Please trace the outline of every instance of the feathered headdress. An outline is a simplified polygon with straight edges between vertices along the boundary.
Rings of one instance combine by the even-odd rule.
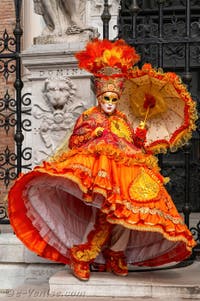
[[[111,76],[115,77],[118,76],[124,76],[127,74],[134,64],[138,62],[140,58],[136,52],[134,48],[126,44],[124,40],[121,39],[114,42],[105,39],[103,40],[95,39],[87,43],[85,50],[76,53],[76,57],[79,62],[79,67],[84,69],[98,77],[105,76]],[[106,68],[112,68],[116,69],[116,73],[106,75],[103,71]]]
[[[79,62],[79,67],[91,73],[95,76],[95,80],[97,96],[107,91],[117,92],[115,93],[121,94],[124,78],[128,77],[129,73],[133,66],[135,64],[139,61],[140,57],[136,52],[134,48],[126,44],[124,40],[121,39],[114,42],[112,42],[106,39],[103,40],[95,39],[92,41],[88,42],[84,50],[77,52],[75,56]]]

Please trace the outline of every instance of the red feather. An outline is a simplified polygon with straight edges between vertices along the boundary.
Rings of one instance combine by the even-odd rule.
[[[119,68],[124,75],[131,69],[134,64],[138,62],[140,58],[133,47],[129,46],[125,41],[121,39],[114,42],[112,42],[106,39],[103,40],[95,39],[92,41],[88,42],[84,50],[77,52],[75,56],[79,62],[79,67],[84,69],[96,75],[102,68],[109,67],[115,67]],[[106,54],[111,54],[106,56],[104,51],[107,51]],[[100,76],[100,74],[97,75]]]

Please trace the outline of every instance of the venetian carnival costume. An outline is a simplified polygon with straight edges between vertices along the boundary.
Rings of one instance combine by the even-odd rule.
[[[9,215],[11,224],[16,234],[28,248],[45,258],[71,265],[74,275],[81,279],[87,280],[90,274],[89,265],[94,262],[104,266],[115,274],[125,276],[128,272],[126,263],[143,266],[155,266],[183,260],[189,256],[195,244],[192,235],[183,221],[164,186],[166,181],[159,171],[157,159],[153,154],[154,147],[146,148],[146,136],[147,130],[142,126],[133,129],[125,114],[118,110],[115,105],[119,99],[123,89],[124,79],[133,76],[132,67],[139,59],[134,49],[121,40],[115,42],[95,40],[87,44],[86,49],[76,54],[80,67],[94,74],[98,105],[83,112],[76,122],[73,132],[69,140],[69,149],[63,147],[58,150],[51,159],[36,167],[31,172],[20,175],[9,192]],[[115,109],[110,113],[103,108],[109,104]],[[152,99],[148,98],[146,102],[152,106]],[[191,132],[194,128],[194,124],[186,131]]]

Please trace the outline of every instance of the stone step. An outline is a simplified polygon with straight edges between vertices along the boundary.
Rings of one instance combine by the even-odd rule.
[[[30,251],[30,250],[26,248],[24,244],[18,239],[14,233],[8,232],[4,232],[0,234],[0,263],[45,263],[49,264],[53,263],[53,261],[47,260]]]
[[[49,278],[57,272],[63,269],[64,265],[54,264],[43,264],[39,263],[35,264],[19,263],[0,263],[0,294],[4,292],[6,290],[12,290],[21,286],[25,284],[36,283],[46,283],[48,287],[48,284]]]
[[[46,260],[29,251],[18,239],[13,233],[10,233],[6,232],[0,234],[0,290],[1,296],[1,290],[8,289],[14,290],[17,294],[19,288],[26,284],[31,290],[33,281],[36,283],[45,283],[45,288],[48,287],[48,291],[53,295],[57,294],[69,297],[74,295],[78,297],[83,295],[89,298],[104,298],[115,297],[119,300],[124,297],[129,298],[159,298],[167,300],[170,298],[174,301],[176,296],[177,300],[187,299],[200,299],[200,262],[196,261],[191,265],[180,268],[175,268],[174,266],[151,270],[147,269],[134,269],[129,273],[128,277],[118,277],[112,274],[92,272],[90,280],[87,282],[80,281],[73,276],[70,271],[63,265],[56,264],[51,261]]]
[[[197,261],[187,267],[177,268],[150,270],[137,269],[131,271],[127,277],[119,277],[109,273],[102,273],[92,272],[90,280],[86,282],[80,281],[73,276],[70,270],[63,265],[51,264],[4,264],[0,264],[0,299],[7,300],[41,300],[45,300],[49,298],[53,301],[59,297],[59,300],[65,299],[69,301],[73,298],[73,301],[86,299],[93,301],[110,300],[111,297],[118,301],[128,301],[134,299],[136,301],[142,300],[169,301],[170,297],[172,301],[179,300],[183,300],[200,299],[200,262]]]
[[[75,296],[96,297],[108,297],[129,298],[133,297],[150,298],[163,298],[175,300],[175,297],[181,299],[181,298],[200,299],[200,262],[195,262],[189,266],[180,268],[160,269],[148,271],[148,270],[132,270],[127,277],[119,277],[109,273],[104,273],[92,272],[89,281],[81,281],[75,278],[69,270],[61,270],[51,277],[49,281],[50,293],[55,295],[56,293],[64,296],[68,296],[74,294]]]
[[[44,281],[48,282],[49,277],[56,273],[58,271],[63,268],[64,265],[56,264],[52,261],[47,260],[41,257],[27,249],[19,239],[12,233],[6,231],[0,234],[0,289],[13,289],[18,286],[23,284],[30,280],[39,281]]]

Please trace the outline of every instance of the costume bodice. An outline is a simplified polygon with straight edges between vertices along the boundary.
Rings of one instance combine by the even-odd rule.
[[[107,114],[101,111],[101,110],[98,106],[87,110],[80,116],[75,125],[73,133],[70,138],[69,143],[69,147],[73,149],[76,148],[95,148],[100,145],[106,147],[112,147],[122,151],[128,154],[132,154],[136,153],[141,152],[141,146],[134,142],[134,131],[131,127],[127,119],[125,114],[117,110],[110,115]],[[102,134],[98,136],[98,129],[102,129]]]

